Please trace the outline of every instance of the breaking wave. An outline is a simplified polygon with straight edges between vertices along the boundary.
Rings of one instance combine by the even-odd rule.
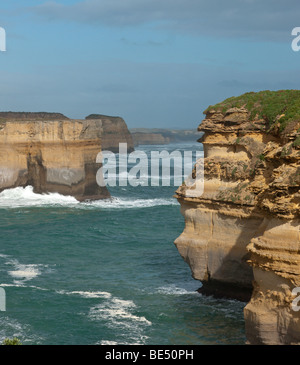
[[[119,197],[108,199],[86,202],[80,202],[71,196],[65,196],[58,193],[38,194],[34,193],[32,185],[24,188],[20,187],[5,190],[0,193],[0,208],[43,207],[51,207],[51,206],[76,208],[81,209],[95,208],[108,209],[117,209],[140,208],[147,208],[157,206],[178,205],[177,201],[173,198],[159,198],[147,199],[133,198],[135,199],[127,198],[119,198]]]
[[[78,201],[73,197],[69,196],[65,196],[57,193],[41,194],[37,194],[33,192],[33,186],[28,186],[24,188],[22,187],[11,188],[13,189],[7,189],[0,193],[0,208],[16,208],[21,207],[42,206],[61,205],[65,206],[78,204]]]

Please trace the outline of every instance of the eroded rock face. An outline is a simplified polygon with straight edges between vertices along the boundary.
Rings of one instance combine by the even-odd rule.
[[[102,125],[101,142],[102,149],[103,151],[107,150],[115,153],[119,153],[119,143],[127,143],[127,149],[128,153],[134,151],[134,145],[132,136],[128,129],[126,124],[123,118],[117,117],[113,117],[97,114],[92,114],[88,116],[87,115],[86,120],[96,120]]]
[[[36,113],[0,113],[0,191],[19,186],[33,185],[35,193],[54,192],[74,196],[79,200],[108,198],[110,194],[106,188],[97,185],[96,176],[100,164],[96,162],[96,158],[101,149],[118,148],[119,139],[116,130],[120,130],[120,124],[129,133],[125,121],[112,121],[107,118],[103,119],[71,120],[60,114]],[[108,137],[110,133],[114,136],[114,141]],[[121,137],[120,142],[125,141]]]
[[[254,280],[254,288],[252,296],[244,311],[245,315],[246,335],[249,343],[254,344],[300,344],[300,313],[292,309],[292,302],[296,297],[291,293],[294,288],[300,286],[300,278],[299,271],[300,265],[299,244],[300,240],[299,233],[300,219],[286,220],[279,218],[265,218],[261,224],[261,235],[254,237],[248,247],[251,254],[251,258],[250,262],[253,268]]]
[[[268,124],[264,119],[250,116],[250,111],[243,107],[234,107],[223,111],[210,109],[197,130],[205,132],[201,140],[204,147],[204,191],[202,195],[193,197],[186,194],[187,187],[183,184],[176,192],[186,224],[183,233],[176,239],[175,244],[185,261],[190,265],[193,277],[203,283],[202,293],[212,293],[249,300],[244,312],[247,338],[250,344],[279,344],[300,343],[300,313],[293,310],[291,304],[294,297],[292,291],[294,287],[300,286],[300,235],[299,231],[300,175],[299,121],[291,122],[283,133],[278,133],[274,127],[270,133]]]
[[[134,132],[136,133],[132,133],[132,135],[134,143],[136,146],[142,144],[150,145],[163,144],[169,144],[170,142],[170,138],[168,137],[164,137],[162,134],[158,133],[142,133]]]

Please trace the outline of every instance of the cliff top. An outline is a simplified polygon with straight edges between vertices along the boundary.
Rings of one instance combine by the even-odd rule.
[[[61,119],[65,120],[70,119],[60,113],[37,112],[14,112],[10,111],[8,112],[0,112],[0,121],[13,120],[30,120],[28,121],[37,120],[57,120]]]
[[[9,111],[7,112],[0,112],[0,122],[13,121],[48,121],[67,120],[71,120],[61,113],[41,112],[17,112]],[[84,120],[101,119],[108,120],[114,122],[118,122],[122,120],[122,118],[117,116],[110,116],[99,114],[89,114]],[[81,120],[79,119],[72,119],[75,120]]]
[[[116,116],[110,116],[99,114],[91,114],[89,115],[85,118],[86,120],[93,119],[108,119],[113,121],[113,120],[117,121],[123,118]]]
[[[220,112],[224,114],[232,108],[245,108],[250,113],[249,120],[264,120],[269,130],[272,130],[275,125],[279,123],[279,131],[282,132],[291,121],[300,121],[300,90],[284,90],[274,91],[264,90],[266,91],[254,92],[249,92],[237,97],[231,97],[217,104],[209,106],[204,112],[204,114],[208,114],[212,112]]]

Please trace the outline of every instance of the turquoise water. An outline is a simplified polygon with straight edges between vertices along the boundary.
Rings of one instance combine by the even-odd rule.
[[[95,344],[196,345],[207,344],[245,344],[243,309],[245,304],[232,300],[222,300],[202,296],[195,291],[202,284],[192,278],[189,267],[180,256],[173,242],[180,235],[185,225],[177,201],[172,197],[177,187],[123,186],[110,187],[113,200],[108,202],[77,203],[72,197],[64,197],[58,194],[40,195],[33,193],[31,187],[6,190],[0,194],[0,285],[6,291],[6,311],[0,312],[0,341],[7,337],[17,337],[25,344],[58,344],[62,345]],[[199,150],[199,144],[185,144],[164,146],[142,146],[138,149],[145,151],[166,149]]]

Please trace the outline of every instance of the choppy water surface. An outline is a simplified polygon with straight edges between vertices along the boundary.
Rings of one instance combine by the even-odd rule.
[[[190,269],[180,256],[173,242],[184,229],[184,220],[180,212],[180,206],[173,197],[176,187],[127,186],[110,188],[113,200],[85,203],[79,203],[73,198],[54,194],[42,195],[34,194],[31,187],[6,190],[0,194],[0,286],[6,290],[6,312],[0,312],[0,341],[7,337],[17,337],[25,344],[182,344],[245,344],[243,312],[245,303],[202,296],[195,291],[202,284],[191,278]],[[195,150],[200,148],[198,144],[162,146],[140,146],[145,151],[167,149]]]

